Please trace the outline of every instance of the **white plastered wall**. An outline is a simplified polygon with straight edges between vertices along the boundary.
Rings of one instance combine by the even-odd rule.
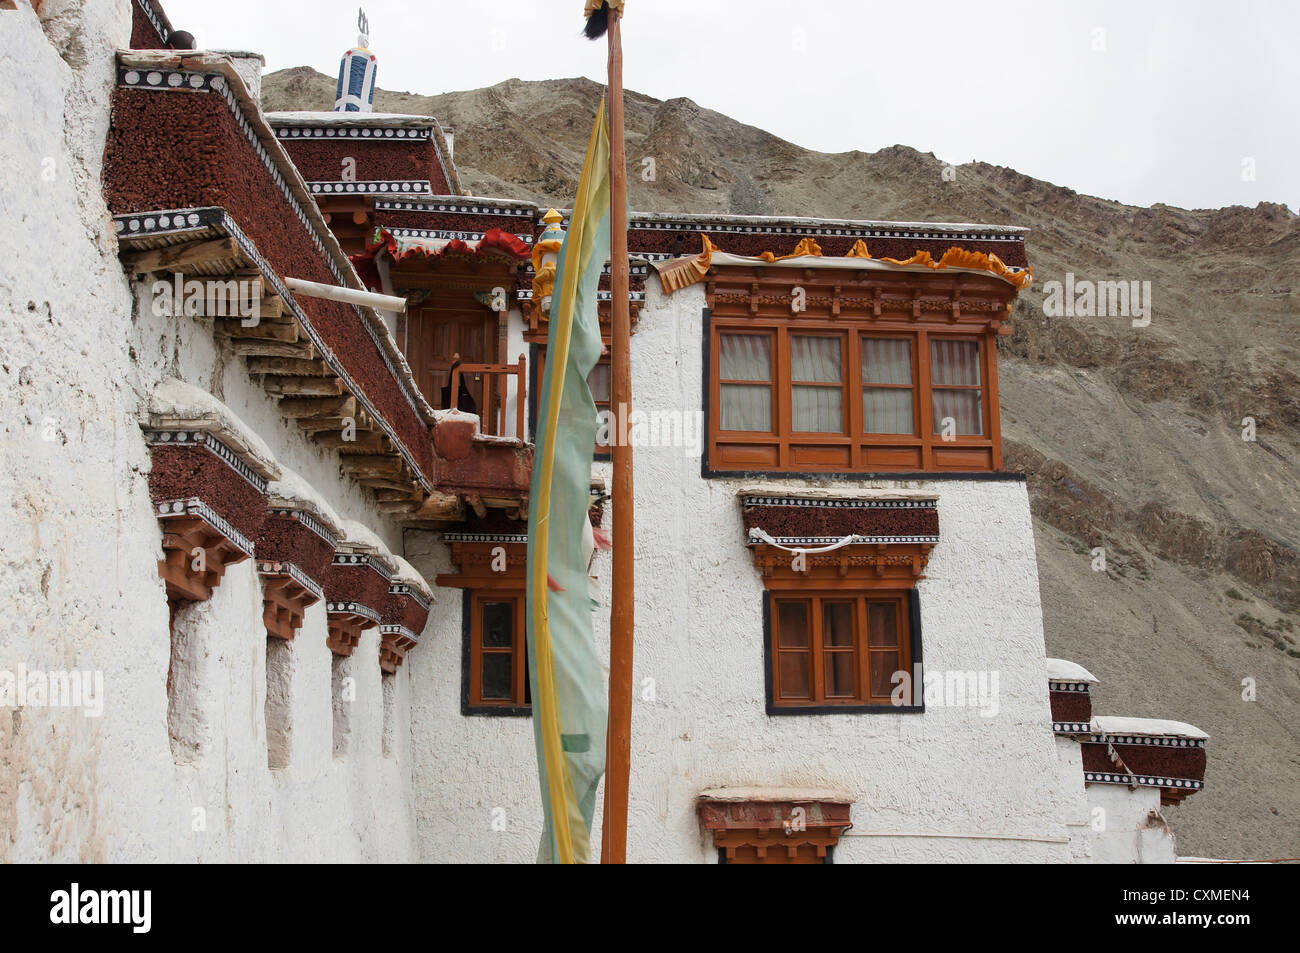
[[[291,749],[288,767],[272,772],[267,763],[265,636],[260,588],[251,559],[230,568],[210,602],[181,609],[176,624],[194,655],[181,669],[190,680],[174,687],[192,708],[172,722],[195,741],[174,755],[169,730],[167,679],[171,654],[166,596],[156,570],[161,538],[146,486],[151,461],[139,428],[139,412],[156,382],[172,374],[209,389],[263,436],[281,462],[302,474],[338,512],[368,525],[397,548],[401,533],[371,509],[358,488],[340,477],[336,462],[287,424],[234,356],[216,346],[209,326],[195,319],[154,315],[147,287],[131,287],[119,265],[111,218],[101,196],[100,171],[114,78],[114,50],[128,45],[132,15],[129,0],[84,4],[46,0],[44,30],[28,4],[6,14],[0,37],[0,71],[14,79],[0,95],[0,255],[7,265],[0,273],[0,484],[0,669],[102,671],[106,705],[97,719],[67,707],[0,707],[0,861],[401,860],[413,858],[407,669],[393,675],[391,757],[382,753],[384,707],[376,628],[366,632],[350,664],[356,691],[347,757],[334,757],[330,654],[323,604],[312,607],[292,647]]]
[[[1095,823],[1088,828],[1092,862],[1130,864],[1174,863],[1176,859],[1174,836],[1160,810],[1160,789],[1147,787],[1129,788],[1123,785],[1105,784],[1089,784],[1087,788],[1087,797]]]

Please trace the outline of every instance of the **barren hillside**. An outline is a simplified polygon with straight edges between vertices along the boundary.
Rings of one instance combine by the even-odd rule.
[[[635,174],[646,156],[656,158],[655,182],[629,175],[634,209],[997,223],[1027,226],[1036,282],[1019,300],[1015,334],[1001,344],[1003,420],[1009,462],[1029,474],[1049,653],[1081,662],[1102,680],[1095,703],[1100,713],[1172,718],[1194,723],[1211,733],[1207,789],[1170,812],[1182,854],[1256,858],[1300,856],[1300,479],[1297,464],[1300,219],[1279,204],[1206,210],[1122,206],[979,162],[961,166],[949,182],[936,158],[899,145],[873,153],[815,153],[681,99],[664,102],[630,92],[627,105],[628,156]],[[456,131],[456,160],[463,184],[475,194],[570,204],[601,87],[587,80],[507,81],[490,88],[432,96],[377,92],[376,110],[434,115]],[[1046,318],[1042,309],[1043,283],[1068,273],[1094,280],[1150,280],[1154,304],[1150,327],[1134,328],[1127,319]],[[329,109],[335,80],[304,67],[268,75],[262,92],[266,109]],[[1106,547],[1107,570],[1093,572],[1091,549]],[[1242,440],[1242,418],[1256,420],[1256,440]],[[1245,678],[1254,680],[1254,700],[1243,699]]]

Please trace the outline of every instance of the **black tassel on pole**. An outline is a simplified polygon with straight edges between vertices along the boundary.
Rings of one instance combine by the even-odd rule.
[[[604,36],[608,28],[608,20],[609,8],[607,2],[602,2],[601,6],[587,19],[584,31],[585,36],[589,39],[594,40]]]

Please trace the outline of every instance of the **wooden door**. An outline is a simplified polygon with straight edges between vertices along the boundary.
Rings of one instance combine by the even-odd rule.
[[[406,354],[421,390],[435,408],[444,409],[442,390],[449,386],[451,366],[457,355],[462,363],[495,363],[496,318],[472,313],[458,314],[439,309],[416,307],[409,317]],[[486,415],[490,409],[482,407],[483,387],[481,375],[465,375],[465,383],[481,415]],[[456,406],[453,394],[449,406]]]

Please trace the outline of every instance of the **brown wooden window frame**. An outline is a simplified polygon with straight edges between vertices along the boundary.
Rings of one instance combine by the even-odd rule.
[[[540,409],[541,386],[544,379],[547,344],[534,343],[530,345],[527,407],[528,429],[534,440],[537,432]],[[596,460],[609,460],[611,451],[609,446],[599,441],[599,430],[593,453]],[[612,402],[608,400],[596,400],[593,393],[593,400],[598,414],[603,410],[612,412]],[[605,353],[598,359],[596,366],[607,366],[611,368],[611,380],[610,384],[612,392],[612,359],[610,353]],[[606,338],[602,340],[608,352],[611,346],[611,340]],[[617,426],[616,420],[611,419],[611,428]]]
[[[843,316],[836,318],[714,315],[706,310],[705,330],[708,445],[703,475],[723,477],[731,473],[781,473],[998,472],[1002,461],[994,333],[977,333],[966,328],[945,330],[898,321],[881,321]],[[845,428],[842,433],[794,431],[791,339],[793,335],[842,335],[845,351],[842,355]],[[728,334],[771,335],[773,427],[766,431],[722,430],[721,387],[728,382],[720,378],[722,336]],[[863,395],[866,387],[883,385],[863,380],[863,341],[867,339],[906,339],[911,343],[913,432],[909,434],[874,433],[865,430]],[[934,432],[933,399],[935,390],[960,389],[957,385],[934,388],[931,361],[931,340],[976,342],[981,383],[967,388],[981,390],[982,435],[956,435],[951,441]]]
[[[463,590],[462,613],[462,632],[463,636],[462,673],[463,686],[462,709],[464,714],[518,716],[531,715],[528,681],[526,635],[526,598],[523,589],[467,589]],[[489,649],[483,645],[483,605],[490,603],[508,603],[514,606],[512,644],[509,650]],[[512,659],[512,697],[508,699],[485,699],[482,695],[483,658],[485,654],[509,654]]]
[[[894,705],[890,697],[896,686],[887,678],[888,691],[884,695],[871,694],[871,656],[897,651],[900,657],[895,671],[906,671],[915,678],[916,666],[921,663],[921,628],[917,589],[878,589],[820,588],[811,580],[807,589],[791,588],[770,589],[764,593],[763,614],[767,714],[772,715],[851,713],[906,713],[924,711],[923,694],[914,688],[912,705]],[[852,651],[855,656],[856,690],[852,696],[831,696],[825,691],[826,667],[822,609],[827,603],[854,603],[854,634]],[[807,699],[783,695],[781,683],[781,656],[798,650],[781,644],[780,605],[801,602],[810,605],[809,657],[810,691]],[[897,606],[898,646],[870,646],[869,641],[869,606],[873,603],[891,603]],[[833,647],[832,654],[844,651],[842,647]]]

